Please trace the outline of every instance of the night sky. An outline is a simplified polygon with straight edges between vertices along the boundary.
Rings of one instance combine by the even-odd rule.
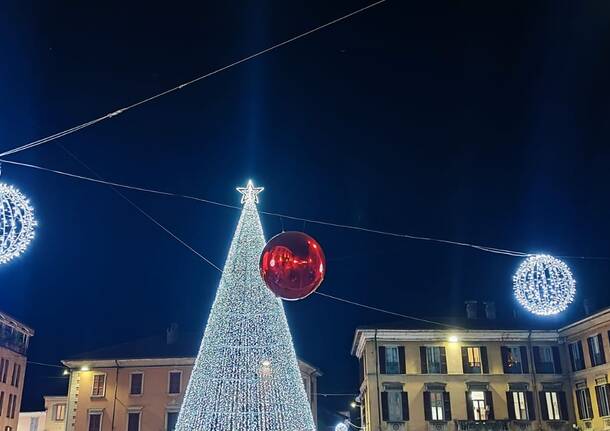
[[[14,155],[12,159],[89,176],[58,144],[65,146],[105,178],[119,182],[198,196],[238,206],[240,196],[234,190],[249,178],[266,187],[259,208],[300,217],[556,255],[609,256],[610,206],[608,200],[610,137],[610,3],[601,1],[460,2],[454,1],[409,2],[390,0],[381,6],[166,97],[52,143]],[[9,149],[94,118],[212,70],[369,4],[361,0],[308,1],[204,2],[5,2],[0,13],[0,150]],[[173,321],[186,331],[202,331],[219,281],[219,274],[123,201],[109,187],[4,164],[1,179],[17,186],[32,199],[40,223],[37,236],[26,255],[0,268],[1,308],[36,329],[28,359],[55,364],[68,355],[161,333]],[[328,275],[321,292],[420,317],[461,316],[465,299],[495,300],[503,311],[517,307],[511,292],[511,277],[521,259],[451,246],[392,238],[284,219],[285,229],[307,231],[323,245],[328,259]],[[285,305],[298,355],[321,369],[320,392],[357,392],[357,362],[349,353],[355,327],[390,321],[396,318],[315,296]],[[127,191],[127,196],[217,265],[223,263],[240,212],[197,202]],[[579,288],[574,305],[557,323],[581,310],[584,297],[599,307],[609,305],[610,261],[568,259]],[[26,376],[24,410],[42,408],[42,395],[62,390],[61,370],[31,365]],[[262,216],[268,237],[282,230],[278,217]],[[350,399],[320,400],[322,410],[344,408]]]

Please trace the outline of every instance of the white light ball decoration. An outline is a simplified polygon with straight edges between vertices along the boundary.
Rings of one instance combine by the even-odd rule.
[[[6,263],[24,252],[35,235],[35,227],[37,223],[34,217],[33,210],[28,200],[19,190],[12,186],[4,183],[0,183],[0,264]]]
[[[344,423],[338,423],[335,427],[335,431],[348,431],[348,428],[346,424]]]
[[[513,287],[515,296],[520,304],[531,313],[543,316],[555,315],[565,310],[573,300],[576,292],[575,281],[569,268],[564,262],[551,256],[539,254],[528,257],[519,267],[513,278]]]

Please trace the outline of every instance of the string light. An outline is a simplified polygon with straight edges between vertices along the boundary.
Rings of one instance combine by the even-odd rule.
[[[35,227],[37,223],[34,217],[33,210],[27,198],[16,188],[10,185],[4,183],[0,183],[0,264],[6,263],[24,252],[35,235]]]
[[[242,190],[244,206],[230,248],[200,348],[184,398],[176,427],[176,431],[315,431],[309,402],[301,378],[289,328],[281,301],[265,285],[259,273],[259,259],[265,240],[256,204],[259,189],[250,184]]]
[[[539,254],[528,257],[519,267],[513,278],[514,292],[516,298],[523,307],[534,314],[546,316],[557,314],[565,310],[573,300],[576,292],[575,281],[569,268],[564,262],[551,256]]]

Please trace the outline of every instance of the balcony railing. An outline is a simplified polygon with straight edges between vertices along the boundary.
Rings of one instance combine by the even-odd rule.
[[[0,334],[0,346],[7,348],[21,355],[25,355],[27,350],[27,338],[17,337],[13,334]]]
[[[456,420],[457,427],[458,431],[509,431],[510,420],[490,420],[484,421],[462,420]]]

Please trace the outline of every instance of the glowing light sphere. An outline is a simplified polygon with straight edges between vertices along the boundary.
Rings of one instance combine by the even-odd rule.
[[[344,423],[340,423],[335,426],[335,431],[348,431],[348,428],[346,424]]]
[[[519,267],[513,278],[513,286],[515,297],[522,306],[530,312],[538,315],[547,316],[557,314],[565,310],[573,300],[576,292],[575,281],[569,268],[564,262],[549,255],[534,255],[527,258]]]
[[[326,262],[322,247],[312,238],[304,233],[291,231],[278,234],[269,241],[263,250],[260,260],[260,269],[262,277],[269,289],[277,296],[286,300],[297,300],[305,298],[314,292],[323,281],[326,270]]]
[[[0,264],[3,264],[18,256],[25,251],[35,234],[35,227],[37,223],[34,217],[33,210],[28,200],[19,190],[12,186],[4,183],[0,183]]]

